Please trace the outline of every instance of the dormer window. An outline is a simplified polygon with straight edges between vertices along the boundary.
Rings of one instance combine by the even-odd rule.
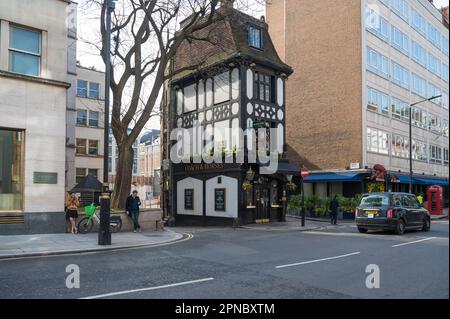
[[[262,30],[254,26],[249,26],[248,31],[248,40],[249,46],[259,49],[262,49],[263,42],[262,35]]]

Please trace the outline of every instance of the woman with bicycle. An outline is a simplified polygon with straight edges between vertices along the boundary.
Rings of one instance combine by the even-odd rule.
[[[67,216],[70,222],[71,226],[71,233],[75,234],[79,232],[76,226],[76,220],[78,217],[78,211],[79,201],[77,195],[73,192],[67,199],[66,205],[67,207]]]

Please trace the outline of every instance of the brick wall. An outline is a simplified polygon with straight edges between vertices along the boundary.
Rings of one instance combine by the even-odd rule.
[[[280,47],[281,39],[285,38],[285,62],[294,68],[294,73],[287,82],[286,95],[286,136],[289,160],[297,165],[304,164],[311,169],[323,169],[344,168],[352,162],[362,162],[362,86],[361,63],[362,58],[361,47],[361,9],[359,1],[351,0],[329,1],[305,0],[272,0],[267,9],[269,31],[275,44]],[[284,14],[279,14],[283,1],[285,6]],[[283,48],[276,48],[283,53]]]

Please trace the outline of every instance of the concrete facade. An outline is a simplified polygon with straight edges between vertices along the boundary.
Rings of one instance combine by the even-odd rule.
[[[4,130],[13,130],[23,132],[23,145],[21,157],[22,172],[14,177],[21,186],[21,195],[20,204],[12,211],[2,212],[1,216],[24,216],[24,222],[16,224],[0,224],[0,233],[7,233],[12,229],[17,229],[22,232],[34,232],[38,230],[53,228],[52,231],[64,231],[64,202],[67,90],[70,85],[67,81],[67,45],[68,37],[66,18],[69,2],[60,0],[18,1],[0,0],[0,9],[0,128]],[[21,30],[30,30],[38,35],[38,75],[27,75],[13,70],[11,58],[12,38],[10,29],[15,26],[20,26]],[[52,174],[52,180],[43,183],[38,181],[35,175],[43,172]],[[55,220],[62,221],[60,228],[51,226]],[[0,195],[0,200],[9,195],[4,193]]]
[[[285,52],[285,62],[293,66],[296,71],[287,83],[286,97],[288,106],[286,111],[288,158],[313,170],[345,170],[352,163],[359,163],[360,168],[382,164],[390,171],[409,172],[408,146],[404,144],[408,136],[408,117],[396,114],[398,100],[403,101],[407,111],[409,104],[434,95],[443,94],[442,99],[431,102],[425,102],[417,106],[426,120],[413,126],[413,173],[448,178],[448,64],[448,25],[443,24],[442,13],[427,0],[410,0],[392,2],[383,0],[340,1],[324,3],[312,0],[274,0],[266,7],[269,29],[279,52]],[[403,87],[396,83],[396,65],[403,67],[409,75],[407,80],[408,85]],[[414,60],[412,40],[425,50],[424,66]],[[384,57],[379,70],[373,69],[368,57],[371,49]],[[424,34],[418,32],[413,19],[418,14],[424,19]],[[372,89],[381,94],[382,103],[374,103],[374,97],[368,94]],[[398,30],[408,38],[403,38],[405,51],[397,45]],[[438,61],[440,72],[433,69],[433,60]],[[415,87],[422,85],[425,89],[420,96]],[[384,30],[377,32],[376,25],[385,24]],[[419,158],[421,144],[426,156]],[[416,75],[423,79],[423,83],[419,85]]]

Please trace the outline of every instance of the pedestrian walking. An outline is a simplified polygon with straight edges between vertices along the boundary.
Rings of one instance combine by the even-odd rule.
[[[338,210],[339,206],[339,202],[337,198],[337,195],[335,195],[330,204],[330,208],[329,206],[330,211],[331,223],[332,224],[336,225],[337,223]]]
[[[78,233],[78,230],[76,226],[76,222],[78,217],[78,213],[79,201],[78,196],[74,193],[73,193],[66,197],[66,219],[68,219],[70,223],[70,232],[74,234]]]
[[[139,207],[141,204],[140,198],[138,196],[137,197],[138,193],[135,189],[127,199],[126,202],[126,210],[128,214],[131,218],[133,222],[134,230],[135,234],[137,232],[141,232],[141,228],[139,222]]]

